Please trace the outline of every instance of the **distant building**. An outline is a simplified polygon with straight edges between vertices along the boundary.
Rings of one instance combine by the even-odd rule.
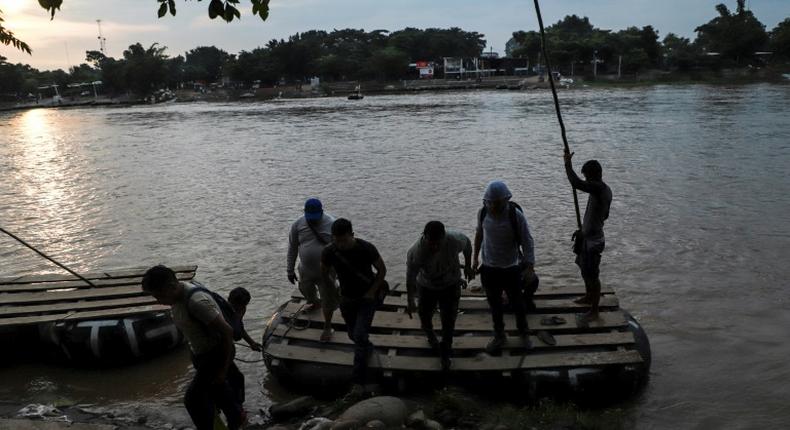
[[[419,79],[433,79],[434,75],[435,66],[433,62],[423,61],[417,61],[414,66],[418,72]]]

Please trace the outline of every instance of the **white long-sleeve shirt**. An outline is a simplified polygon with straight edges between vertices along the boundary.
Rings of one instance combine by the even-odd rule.
[[[313,224],[314,229],[321,237],[324,241],[324,244],[318,239],[309,226],[304,216],[302,216],[293,223],[289,235],[289,245],[287,257],[287,269],[288,273],[295,273],[294,269],[296,261],[298,255],[300,261],[299,268],[299,273],[300,277],[309,278],[319,278],[321,274],[320,268],[321,254],[325,245],[331,243],[331,229],[334,219],[331,215],[324,213],[321,219]]]
[[[407,291],[416,291],[416,287],[423,287],[431,289],[441,289],[451,286],[458,286],[462,278],[461,265],[458,254],[463,254],[467,261],[471,262],[472,244],[468,237],[458,231],[447,230],[445,237],[441,242],[438,252],[431,254],[426,238],[421,238],[407,251]]]
[[[515,209],[516,221],[518,225],[518,231],[514,233],[509,214],[510,209],[506,207],[498,216],[491,213],[487,213],[481,225],[480,220],[480,210],[477,216],[477,234],[483,234],[481,262],[485,266],[500,268],[508,268],[522,263],[519,253],[519,241],[525,263],[535,264],[534,242],[530,232],[526,217],[521,210]],[[520,234],[521,238],[517,238],[516,234]]]

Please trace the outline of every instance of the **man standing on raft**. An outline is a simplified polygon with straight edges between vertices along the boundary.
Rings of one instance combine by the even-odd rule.
[[[576,262],[580,269],[585,285],[586,295],[574,302],[581,304],[589,304],[592,308],[581,318],[585,323],[598,319],[601,287],[599,276],[599,267],[601,259],[601,254],[605,246],[605,241],[603,228],[605,220],[608,219],[612,193],[608,185],[602,181],[602,168],[598,160],[590,160],[585,163],[581,170],[586,180],[581,180],[574,171],[572,165],[572,153],[565,151],[564,156],[566,173],[573,188],[588,193],[589,197],[585,211],[581,231],[577,231],[574,236],[574,251],[577,255]]]

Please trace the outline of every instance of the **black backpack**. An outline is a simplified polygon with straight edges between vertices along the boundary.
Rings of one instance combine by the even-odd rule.
[[[196,286],[188,290],[186,298],[187,302],[187,310],[189,313],[189,301],[193,294],[200,291],[209,294],[216,303],[220,309],[224,319],[233,330],[233,339],[237,341],[242,339],[243,327],[240,318],[237,318],[236,313],[228,301],[220,295],[210,290],[201,284],[195,281],[190,282]]]
[[[520,229],[520,225],[517,217],[516,210],[521,211],[523,215],[523,210],[519,204],[515,202],[509,201],[508,204],[508,214],[509,218],[514,234],[517,247],[519,247],[519,254],[521,255],[520,245],[522,245],[521,240]],[[487,215],[487,208],[484,204],[480,212],[479,219],[479,223],[482,227],[485,216]]]

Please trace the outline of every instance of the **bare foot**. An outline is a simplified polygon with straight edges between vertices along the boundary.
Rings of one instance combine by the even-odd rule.
[[[305,313],[309,313],[319,308],[320,308],[320,303],[309,302],[308,303],[304,305],[303,312]]]
[[[330,327],[325,327],[320,337],[320,341],[324,343],[329,342],[331,339],[333,335],[333,329]]]
[[[578,304],[591,304],[592,302],[591,298],[590,298],[586,295],[582,297],[572,301],[575,303]]]
[[[580,316],[579,319],[580,323],[587,325],[592,322],[594,322],[598,321],[600,317],[598,312],[588,311],[588,312]]]

